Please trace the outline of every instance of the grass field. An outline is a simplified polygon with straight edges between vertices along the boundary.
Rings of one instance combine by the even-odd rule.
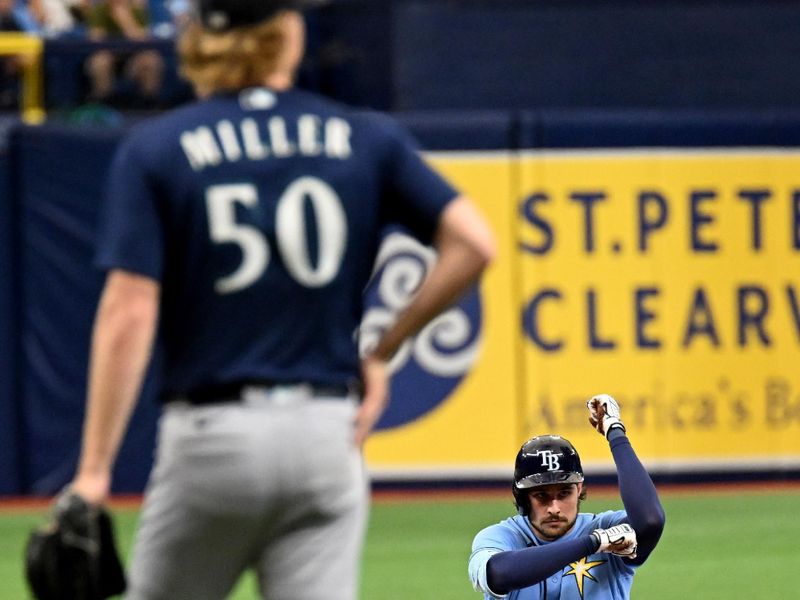
[[[800,598],[797,579],[800,568],[800,489],[763,488],[722,492],[686,490],[662,493],[668,523],[661,544],[634,580],[633,598],[651,600],[698,597],[704,600],[769,599]],[[510,497],[426,499],[414,496],[403,499],[377,501],[373,507],[363,567],[361,600],[447,600],[480,598],[471,588],[466,575],[466,563],[473,535],[482,527],[509,516],[513,510]],[[43,519],[44,509],[8,508],[0,511],[0,600],[24,600],[30,597],[22,577],[21,560],[26,533]],[[116,508],[117,526],[121,545],[127,550],[138,516],[134,509]],[[595,511],[621,507],[616,496],[592,492],[582,510]],[[253,579],[245,577],[230,598],[234,600],[252,600],[256,598]]]

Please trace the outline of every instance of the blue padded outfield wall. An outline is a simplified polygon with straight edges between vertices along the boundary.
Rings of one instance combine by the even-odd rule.
[[[18,425],[25,448],[36,449],[21,452],[21,487],[26,493],[53,493],[73,475],[78,454],[85,393],[87,356],[94,312],[102,282],[101,275],[91,269],[96,215],[105,173],[120,133],[101,131],[86,134],[49,128],[28,128],[13,133],[9,145],[15,166],[13,173],[17,217],[18,257],[18,312],[17,402],[23,418]],[[122,489],[139,489],[149,469],[149,452],[141,449],[152,445],[154,405],[150,402],[141,402],[128,445],[123,449],[120,460],[131,467],[121,470],[117,486]],[[136,447],[128,450],[131,441]]]
[[[317,53],[312,58],[321,92],[361,105],[390,110],[574,108],[730,108],[751,109],[796,107],[800,91],[800,37],[800,7],[789,0],[461,0],[337,0],[319,14]]]
[[[795,106],[800,88],[796,64],[785,58],[800,54],[800,40],[796,34],[800,23],[800,12],[795,2],[731,0],[723,3],[706,0],[519,1],[499,0],[494,2],[413,0],[393,3],[393,57],[394,109],[507,108],[549,107],[762,108]]]
[[[0,274],[0,316],[0,354],[0,429],[0,494],[11,494],[20,492],[20,456],[23,446],[20,436],[21,432],[19,410],[16,393],[17,359],[18,350],[16,342],[18,339],[16,323],[17,273],[15,252],[15,224],[17,220],[13,212],[15,204],[11,199],[9,157],[3,150],[0,154],[0,196],[3,200],[0,204]]]
[[[95,221],[100,201],[105,171],[123,130],[80,130],[53,126],[21,127],[12,134],[1,171],[3,243],[0,247],[0,263],[5,283],[0,301],[0,327],[11,344],[3,344],[0,366],[0,494],[52,494],[70,479],[77,459],[85,391],[86,366],[92,320],[102,280],[91,264]],[[659,153],[658,146],[703,147],[708,139],[723,146],[769,146],[800,147],[800,117],[779,113],[706,114],[548,112],[516,113],[490,112],[466,113],[406,113],[399,117],[431,151],[467,151],[466,157],[486,154],[490,163],[494,156],[524,155],[546,147],[635,147],[634,155],[644,157]],[[141,491],[150,467],[155,433],[155,381],[151,376],[120,457],[114,486],[116,491]],[[507,221],[522,198],[505,200],[483,209]],[[519,433],[512,424],[506,436],[512,446]],[[509,183],[484,181],[491,192]],[[791,415],[792,403],[781,407]],[[512,180],[520,178],[511,170],[508,175]],[[518,328],[516,319],[510,318],[512,328]],[[496,320],[491,328],[504,329]],[[473,401],[486,405],[484,397]],[[518,242],[512,237],[512,252]]]
[[[299,79],[305,86],[351,104],[383,110],[482,110],[547,108],[760,109],[796,109],[800,95],[800,5],[791,0],[519,0],[337,0],[310,15],[308,56]],[[48,40],[45,50],[48,107],[59,109],[79,103],[83,76],[82,62],[94,47],[76,38]],[[164,96],[166,104],[185,95],[185,90],[168,68]],[[156,40],[150,45],[165,53],[168,67],[176,64],[168,40]],[[123,47],[120,42],[105,42],[106,47]]]

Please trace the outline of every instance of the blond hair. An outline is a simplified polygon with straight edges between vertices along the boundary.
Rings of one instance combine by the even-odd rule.
[[[239,27],[219,33],[203,28],[199,22],[188,23],[179,40],[177,48],[180,59],[180,71],[193,85],[198,95],[203,96],[222,91],[235,91],[254,86],[263,85],[265,79],[278,68],[286,40],[283,13],[253,26]]]

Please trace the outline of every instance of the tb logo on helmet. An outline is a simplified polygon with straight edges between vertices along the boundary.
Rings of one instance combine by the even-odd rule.
[[[556,453],[550,450],[540,450],[535,453],[534,456],[542,456],[542,466],[547,468],[548,471],[557,471],[561,469],[560,463],[558,457],[564,455],[561,453]]]
[[[388,366],[392,375],[391,396],[404,398],[404,402],[390,402],[376,429],[388,429],[406,424],[426,414],[441,404],[453,391],[472,367],[479,351],[481,324],[481,311],[480,298],[476,287],[456,305],[441,314],[399,348]],[[393,231],[384,239],[377,257],[372,279],[366,293],[367,309],[358,332],[360,349],[363,354],[375,344],[384,330],[395,320],[397,314],[405,308],[414,296],[435,259],[435,252],[399,231]]]
[[[516,504],[520,514],[525,515],[529,514],[530,508],[530,501],[527,495],[527,490],[543,485],[580,483],[584,481],[583,471],[578,453],[569,441],[557,435],[540,435],[530,439],[522,445],[516,457],[512,489]]]

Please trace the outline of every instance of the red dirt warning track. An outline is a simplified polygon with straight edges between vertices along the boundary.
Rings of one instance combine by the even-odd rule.
[[[511,497],[510,490],[498,488],[453,488],[443,489],[376,490],[372,495],[373,503],[416,502],[469,500],[497,500]],[[778,491],[800,492],[800,481],[770,481],[768,482],[747,482],[696,484],[671,484],[658,486],[659,493],[666,495],[706,495],[710,494],[771,493]],[[0,499],[0,512],[8,513],[19,512],[46,511],[53,499],[49,497],[8,497]],[[112,508],[125,509],[138,509],[141,503],[141,496],[137,495],[114,496],[109,503]],[[588,492],[593,496],[616,496],[618,492],[615,486],[592,485]]]

